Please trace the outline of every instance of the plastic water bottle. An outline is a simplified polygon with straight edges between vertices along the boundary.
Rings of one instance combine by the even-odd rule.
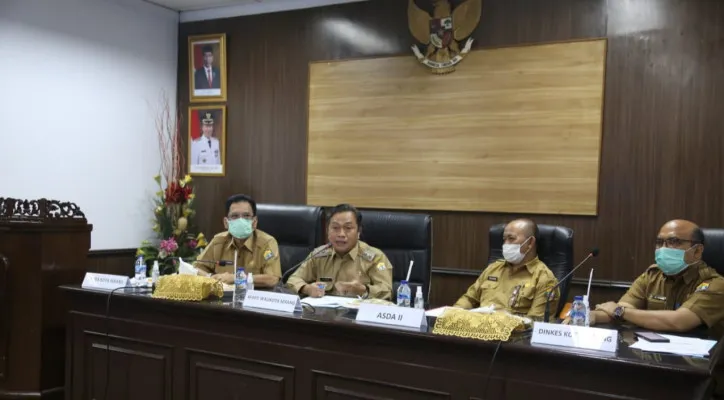
[[[424,302],[422,294],[422,288],[421,286],[417,286],[416,290],[416,294],[414,302],[414,308],[419,309],[424,309]]]
[[[235,279],[233,297],[233,306],[242,305],[246,295],[247,289],[247,277],[245,273],[244,267],[237,267],[235,275]]]
[[[143,255],[139,255],[136,260],[135,265],[135,280],[137,286],[145,286],[146,282],[147,274],[147,269]]]
[[[247,282],[247,292],[249,291],[253,291],[254,289],[254,282],[253,273],[250,272],[248,275]]]
[[[406,280],[402,280],[398,288],[397,293],[397,306],[410,307],[411,291],[407,281]]]
[[[160,272],[159,265],[157,260],[154,260],[154,261],[151,273],[152,280],[152,284],[155,285],[157,282],[160,276]]]
[[[577,326],[588,326],[588,310],[582,296],[575,296],[572,305],[570,312],[570,325]]]

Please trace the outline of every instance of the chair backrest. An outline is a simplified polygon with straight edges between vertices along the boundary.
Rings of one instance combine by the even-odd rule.
[[[573,260],[573,230],[567,227],[538,224],[539,238],[537,249],[539,259],[546,264],[560,282],[574,267]],[[503,258],[502,252],[503,234],[506,224],[498,224],[491,227],[489,231],[489,251],[488,264]],[[559,303],[558,310],[552,315],[557,316],[561,311],[567,300],[571,277],[560,284],[560,289],[561,299]]]
[[[708,265],[717,270],[720,275],[724,275],[724,229],[720,229],[702,228],[704,236],[704,248],[703,259]]]
[[[406,278],[410,261],[415,260],[409,283],[413,300],[418,286],[422,286],[423,297],[426,305],[428,304],[431,276],[432,250],[432,216],[424,214],[362,210],[362,231],[360,237],[364,242],[383,251],[393,265],[393,286],[392,301],[396,302],[396,294],[400,281]]]
[[[318,206],[275,204],[257,204],[258,228],[271,235],[278,241],[282,274],[299,262],[303,261],[316,247],[323,244],[322,213],[322,208]]]

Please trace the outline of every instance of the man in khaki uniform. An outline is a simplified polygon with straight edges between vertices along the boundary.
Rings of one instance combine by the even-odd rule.
[[[263,288],[275,286],[281,277],[281,269],[277,239],[256,228],[258,220],[256,214],[256,202],[248,196],[242,195],[233,195],[226,202],[227,215],[224,219],[224,225],[227,231],[216,234],[209,244],[197,258],[194,266],[199,269],[199,273],[210,274],[215,278],[227,284],[233,284],[235,275],[234,266],[234,255],[237,254],[237,265],[245,268],[246,274],[253,273],[255,287]],[[220,261],[228,262],[227,265],[218,265]]]
[[[703,323],[708,327],[713,337],[720,338],[724,332],[724,278],[702,261],[704,246],[704,237],[700,228],[692,222],[683,220],[673,220],[666,223],[660,230],[656,239],[655,264],[647,268],[645,272],[637,278],[625,295],[617,303],[613,302],[597,305],[596,310],[591,312],[591,323],[628,322],[650,330],[674,332],[684,332],[697,328]]]
[[[537,252],[538,230],[537,226],[533,221],[526,219],[519,219],[511,222],[506,225],[503,236],[504,241],[503,250],[504,259],[492,263],[485,269],[477,280],[453,306],[468,309],[493,305],[497,309],[506,309],[514,314],[527,316],[533,318],[543,318],[546,300],[550,295],[550,310],[557,310],[560,290],[556,289],[551,295],[551,290],[557,283],[557,279],[544,263],[538,259]]]
[[[298,293],[313,297],[322,297],[325,293],[338,296],[356,296],[390,300],[392,295],[392,265],[382,251],[359,240],[361,225],[361,215],[356,208],[347,204],[340,204],[332,210],[328,227],[328,239],[330,244],[315,249],[310,255],[310,259],[289,277],[287,285]]]

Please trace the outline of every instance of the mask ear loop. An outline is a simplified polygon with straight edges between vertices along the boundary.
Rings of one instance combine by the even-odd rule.
[[[534,237],[532,236],[528,237],[522,244],[521,242],[521,247],[530,239]],[[524,254],[523,252],[524,258],[532,248],[533,247],[529,247],[529,248]]]
[[[690,266],[697,264],[703,260],[700,259],[695,261],[694,262],[689,264],[687,263],[685,268],[687,268]],[[685,253],[699,245],[700,245],[700,243],[696,243],[686,250],[683,252]]]

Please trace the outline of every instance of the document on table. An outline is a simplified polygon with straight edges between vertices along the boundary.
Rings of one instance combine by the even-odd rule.
[[[432,309],[425,312],[425,315],[431,317],[436,317],[436,318],[443,314],[447,309],[451,309],[454,307],[445,306],[437,308],[433,309]]]
[[[325,296],[318,298],[307,297],[301,300],[303,304],[304,303],[312,306],[313,307],[333,307],[346,306],[357,299],[349,297],[333,296],[325,295]]]
[[[661,336],[668,338],[671,342],[667,343],[658,343],[646,341],[645,339],[639,338],[637,342],[630,346],[630,348],[650,352],[668,353],[689,356],[705,357],[709,355],[709,351],[716,343],[716,341],[662,334]]]
[[[425,315],[429,317],[438,317],[443,314],[446,310],[451,309],[462,309],[458,307],[444,306],[438,308],[432,309],[425,312]],[[493,313],[495,310],[493,306],[487,307],[480,307],[472,309],[466,311],[472,312],[488,314]]]

